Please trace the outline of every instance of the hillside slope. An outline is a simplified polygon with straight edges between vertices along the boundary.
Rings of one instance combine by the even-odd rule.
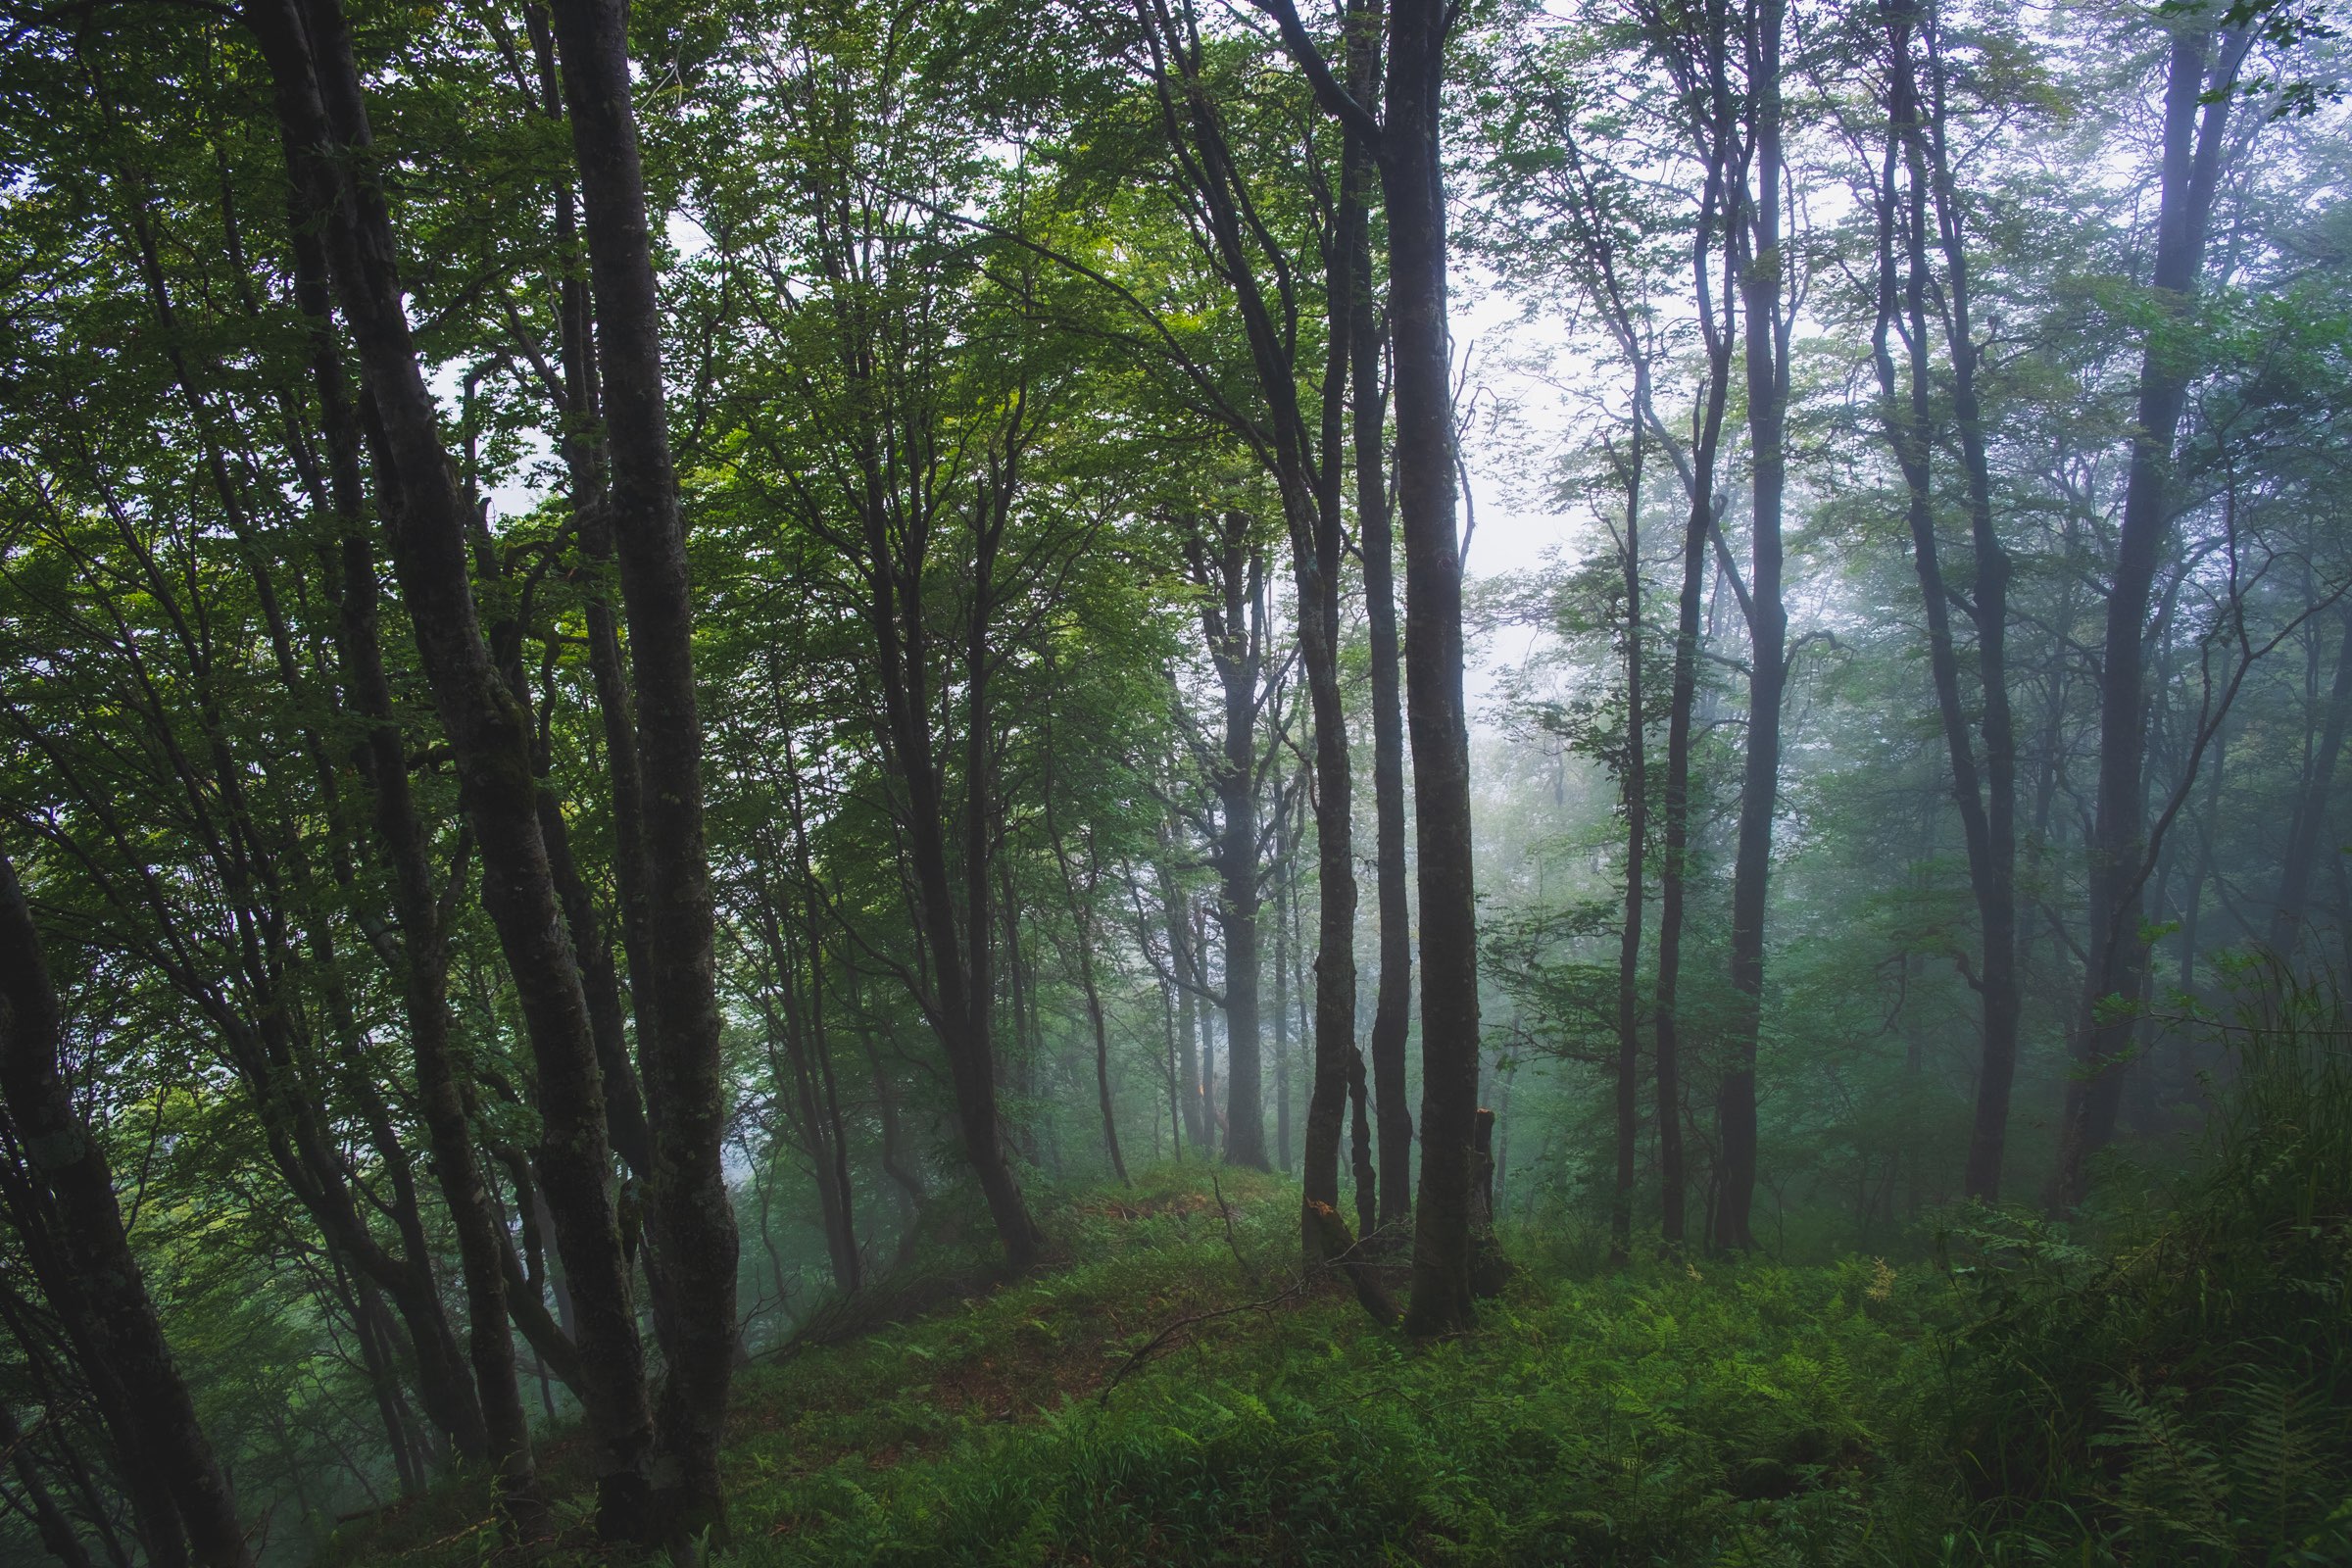
[[[2107,1255],[2020,1218],[1976,1213],[1942,1236],[1937,1266],[1856,1258],[1821,1267],[1662,1259],[1596,1277],[1528,1255],[1475,1336],[1420,1346],[1373,1327],[1342,1284],[1293,1275],[1296,1188],[1274,1178],[1183,1166],[1148,1172],[1134,1189],[1075,1194],[1051,1214],[1054,1261],[1029,1279],[990,1289],[979,1250],[929,1249],[955,1261],[895,1275],[741,1377],[727,1459],[736,1561],[752,1567],[864,1564],[1689,1564],[2321,1562],[2350,1560],[2339,1330],[2263,1336],[2213,1312],[2192,1325],[2178,1303],[2229,1296],[2178,1257],[2214,1224],[2211,1209],[2187,1208]],[[432,1567],[504,1558],[484,1490],[454,1487],[346,1529],[333,1558],[354,1568]],[[2258,1330],[2278,1319],[2279,1292],[2334,1312],[2348,1234],[2340,1218],[2311,1227],[2266,1275],[2239,1252],[2228,1282]],[[556,1443],[547,1467],[566,1532],[543,1561],[599,1563],[577,1455]],[[2166,1344],[2185,1333],[2212,1347],[2202,1365]],[[2285,1390],[2266,1415],[2259,1391]]]

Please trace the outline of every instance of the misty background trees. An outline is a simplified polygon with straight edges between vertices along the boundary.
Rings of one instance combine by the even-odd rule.
[[[1473,1329],[1514,1237],[1635,1256],[1867,1251],[1963,1199],[2083,1213],[2111,1160],[2179,1161],[2231,1067],[2200,1028],[2255,963],[2352,968],[2344,746],[2352,712],[2352,272],[2340,44],[2325,12],[2257,5],[2041,12],[1910,0],[1338,6],[488,3],[429,11],[259,0],[245,7],[14,7],[0,81],[0,1544],[73,1563],[301,1561],[338,1520],[458,1474],[490,1474],[511,1535],[546,1526],[545,1437],[588,1432],[604,1537],[681,1548],[728,1534],[718,1457],[733,1370],[937,1245],[985,1234],[1011,1274],[1041,1261],[1046,1207],[1161,1162],[1218,1162],[1296,1176],[1301,1267],[1345,1266],[1373,1315],[1420,1336]]]

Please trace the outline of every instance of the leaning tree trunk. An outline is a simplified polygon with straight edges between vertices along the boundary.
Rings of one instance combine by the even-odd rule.
[[[207,1568],[244,1568],[251,1560],[227,1481],[182,1380],[124,1230],[108,1160],[76,1110],[60,1068],[60,1008],[30,911],[10,859],[0,853],[0,1093],[27,1162],[58,1206],[57,1247],[70,1297],[51,1302],[62,1314],[79,1307],[105,1353],[109,1375],[120,1379],[138,1447],[124,1460],[161,1472],[195,1560]]]
[[[379,583],[364,514],[365,493],[357,416],[332,331],[325,260],[306,225],[296,224],[297,298],[313,331],[313,369],[327,456],[328,498],[342,526],[338,648],[348,701],[369,725],[360,756],[372,800],[375,830],[394,872],[394,907],[404,939],[399,957],[419,1108],[433,1152],[433,1164],[456,1237],[467,1312],[467,1348],[477,1388],[489,1459],[500,1477],[505,1506],[515,1535],[529,1541],[544,1528],[527,1419],[521,1403],[502,1269],[507,1245],[475,1149],[451,1043],[446,938],[422,830],[409,784],[407,752],[397,722],[378,631]]]
[[[529,716],[503,679],[483,636],[470,583],[466,521],[411,333],[386,198],[377,183],[363,92],[344,19],[336,0],[254,0],[243,13],[270,66],[295,186],[318,218],[335,293],[351,330],[374,412],[377,483],[391,526],[398,575],[429,684],[458,767],[462,795],[483,860],[483,898],[508,959],[536,1066],[542,1140],[538,1162],[580,1330],[582,1392],[596,1445],[600,1530],[611,1537],[642,1537],[650,1526],[645,1459],[653,1438],[642,1350],[612,1199],[601,1081],[590,1020],[538,819]]]

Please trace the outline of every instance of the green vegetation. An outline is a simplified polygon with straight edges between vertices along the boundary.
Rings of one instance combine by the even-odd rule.
[[[0,0],[0,1560],[81,1568],[712,1568],[713,1563],[2058,1563],[2128,1568],[2352,1562],[2352,1096],[2342,997],[2352,955],[2352,23],[2335,0]]]
[[[2082,1241],[2019,1211],[1954,1210],[1904,1239],[1931,1255],[1798,1264],[1656,1258],[1615,1271],[1543,1234],[1507,1238],[1520,1266],[1474,1335],[1423,1345],[1368,1331],[1349,1294],[1330,1279],[1291,1294],[1295,1187],[1272,1178],[1162,1164],[1128,1189],[1052,1195],[1053,1264],[1039,1277],[998,1288],[934,1264],[924,1274],[957,1294],[902,1323],[827,1317],[823,1338],[743,1373],[726,1461],[741,1561],[748,1564],[2324,1563],[2352,1552],[2352,1083],[2342,1016],[2302,998],[2246,1045],[2219,1135],[2195,1173]],[[474,1563],[496,1543],[487,1495],[459,1486],[340,1531],[329,1560],[348,1565]],[[905,1279],[876,1289],[880,1304],[934,1293]],[[1139,1366],[1136,1354],[1190,1318]]]

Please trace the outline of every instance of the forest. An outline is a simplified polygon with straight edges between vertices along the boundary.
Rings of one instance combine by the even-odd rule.
[[[565,1564],[2316,1564],[2352,1548],[2352,40],[2332,0],[0,0],[0,1561],[96,1568]]]

